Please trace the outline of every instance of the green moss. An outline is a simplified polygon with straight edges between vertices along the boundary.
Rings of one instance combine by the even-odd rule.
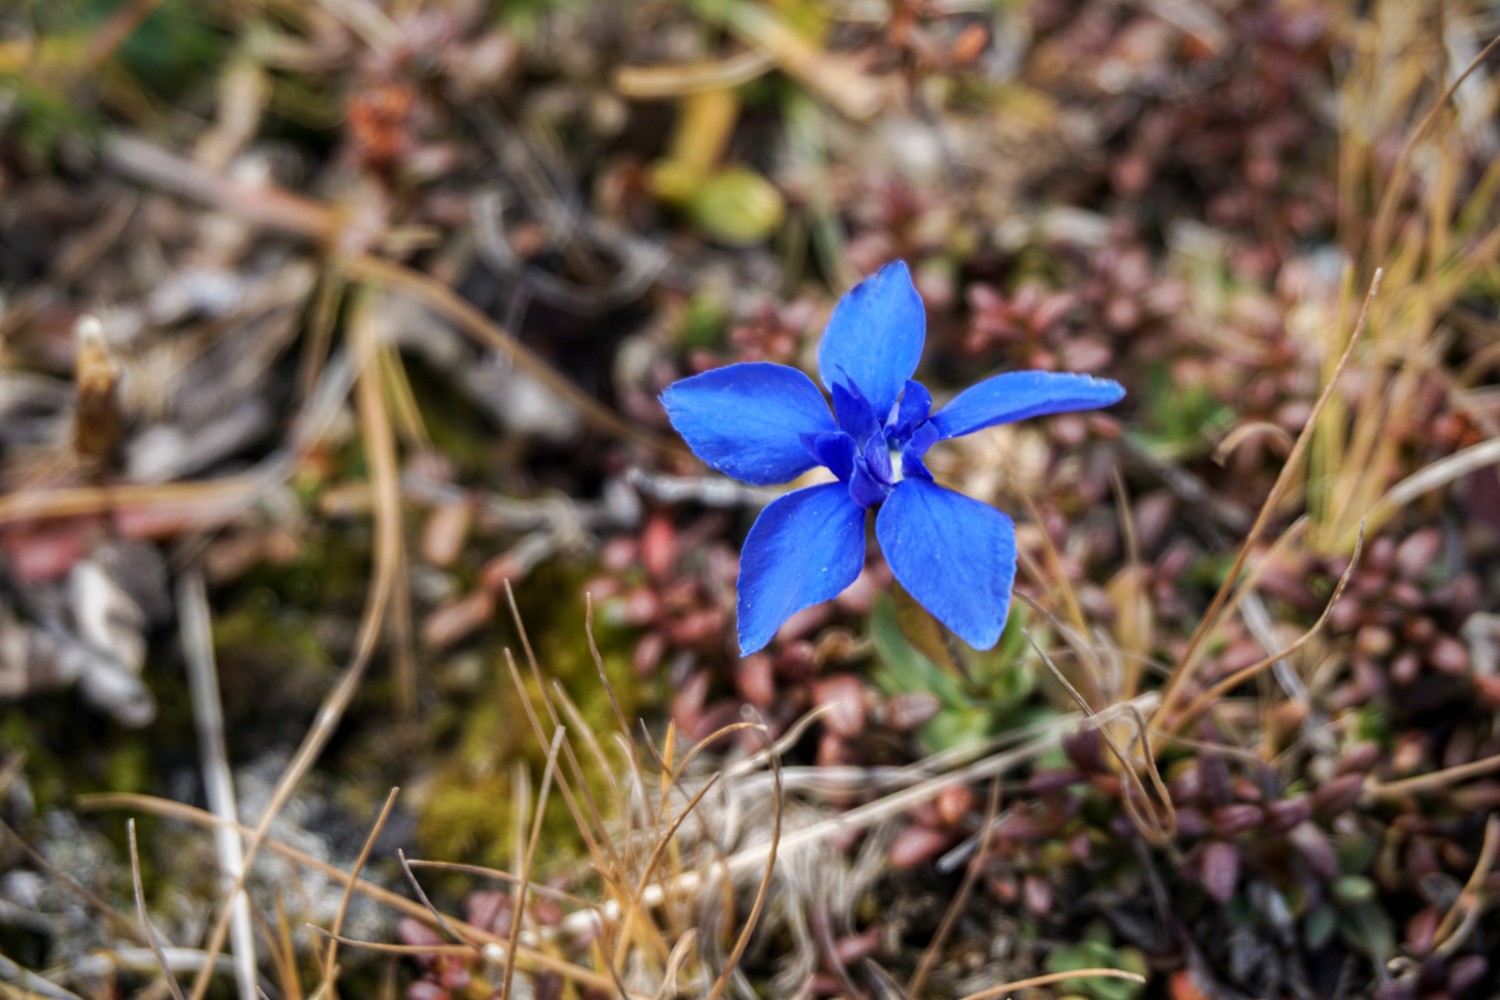
[[[418,830],[420,849],[429,857],[512,868],[515,823],[514,768],[519,763],[530,772],[533,795],[538,790],[548,749],[533,731],[503,655],[507,646],[516,655],[527,697],[541,719],[546,719],[535,681],[525,663],[515,635],[496,635],[483,651],[483,671],[452,670],[449,678],[438,677],[444,699],[431,722],[446,737],[445,759],[434,776]],[[588,648],[582,592],[583,575],[577,568],[543,567],[516,594],[546,683],[558,681],[574,702],[587,725],[607,748],[618,721]],[[596,633],[609,681],[629,721],[648,697],[630,668],[628,634],[596,624]],[[537,870],[541,875],[580,856],[583,841],[564,799],[554,788],[547,806]],[[571,740],[585,774],[585,785],[603,811],[609,807],[608,777],[577,735]]]

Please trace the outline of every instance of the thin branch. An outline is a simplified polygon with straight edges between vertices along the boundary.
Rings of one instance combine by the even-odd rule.
[[[211,619],[202,575],[195,570],[188,570],[179,577],[177,596],[180,637],[187,672],[193,713],[197,726],[207,803],[212,812],[231,823],[238,821],[238,806],[227,752],[222,705],[214,655]],[[255,938],[248,894],[237,888],[232,899],[231,941],[236,983],[241,1000],[255,1000],[258,981]],[[245,869],[243,843],[230,827],[218,827],[213,834],[222,877],[230,884],[239,885]]]

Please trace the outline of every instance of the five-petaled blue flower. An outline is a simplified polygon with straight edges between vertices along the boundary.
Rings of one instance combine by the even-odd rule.
[[[925,341],[925,310],[904,262],[894,261],[853,289],[836,306],[818,351],[820,374],[833,399],[833,415],[816,385],[799,369],[768,363],[739,363],[678,381],[661,395],[669,418],[695,454],[713,468],[746,483],[764,485],[788,482],[818,465],[830,469],[838,481],[795,490],[768,504],[753,526],[743,547],[738,586],[738,634],[744,655],[763,648],[787,619],[800,610],[835,597],[855,580],[865,561],[866,511],[879,504],[875,531],[894,576],[916,600],[972,647],[988,649],[998,641],[1007,617],[1016,565],[1015,525],[1005,513],[935,484],[922,459],[934,443],[1025,418],[1110,405],[1125,395],[1118,383],[1085,375],[1022,370],[993,376],[964,391],[934,414],[930,392],[912,380]]]

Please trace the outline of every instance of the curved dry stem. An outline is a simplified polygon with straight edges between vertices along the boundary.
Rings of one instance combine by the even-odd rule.
[[[147,913],[139,859],[135,822],[133,818],[127,821],[127,833],[131,870],[133,892],[138,916],[144,936],[158,964],[174,1000],[184,1000],[184,996],[169,966],[166,956],[151,924]],[[211,966],[211,957],[207,961]]]
[[[357,857],[342,896],[331,927],[330,936],[333,940],[324,963],[324,975],[321,993],[325,996],[333,996],[333,988],[339,932],[347,913],[359,875],[367,863],[376,840],[386,824],[399,793],[399,788],[392,788],[375,821]]]
[[[1135,724],[1136,736],[1152,787],[1161,806],[1163,816],[1159,819],[1154,813],[1148,818],[1143,810],[1150,799],[1146,786],[1128,755],[1096,713],[1027,630],[1022,630],[1026,640],[1100,734],[1116,758],[1128,787],[1122,796],[1122,803],[1135,828],[1150,842],[1160,845],[1172,839],[1176,832],[1176,812],[1156,762],[1145,718],[1133,704],[1126,703],[1124,710]],[[1066,631],[1053,614],[1031,598],[1022,595],[1022,599],[1053,622],[1061,630]]]
[[[817,705],[807,711],[790,726],[783,735],[766,748],[751,755],[729,767],[724,773],[729,777],[738,777],[767,765],[772,756],[780,757],[799,742],[802,737],[814,723],[837,708],[838,702]]]
[[[518,885],[522,880],[522,876],[481,865],[435,860],[408,858],[405,863],[409,868],[427,868],[477,876],[502,882],[508,885]],[[545,884],[533,883],[530,892],[575,909],[591,909],[595,904],[575,894]]]
[[[423,907],[434,924],[457,941],[471,955],[480,952],[480,947],[476,942],[472,941],[457,929],[447,916],[437,909],[428,896],[407,861],[404,850],[398,849],[397,856],[403,872],[419,903]]]
[[[1080,970],[1051,973],[1003,984],[964,996],[961,1000],[991,1000],[1021,990],[1082,978],[1096,978],[1100,977],[1124,979],[1143,984],[1147,981],[1145,977],[1139,974],[1123,970],[1106,968]]]
[[[1488,757],[1413,777],[1390,782],[1368,782],[1361,797],[1367,802],[1385,801],[1410,795],[1433,792],[1468,779],[1500,770],[1500,753]]]
[[[1196,697],[1178,717],[1165,720],[1165,730],[1175,734],[1231,690],[1302,648],[1321,631],[1352,577],[1362,553],[1365,523],[1361,523],[1349,565],[1341,576],[1334,591],[1319,617],[1298,639],[1286,647],[1226,677]]]
[[[1481,894],[1483,886],[1494,866],[1500,850],[1500,817],[1492,813],[1486,821],[1480,854],[1472,871],[1464,886],[1444,916],[1434,934],[1433,953],[1443,957],[1449,957],[1460,948],[1472,930],[1483,908]]]

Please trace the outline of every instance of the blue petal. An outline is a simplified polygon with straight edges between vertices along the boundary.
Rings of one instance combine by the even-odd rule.
[[[847,482],[853,473],[858,449],[854,439],[842,431],[837,431],[804,436],[803,441],[804,445],[820,464],[826,467],[841,481]]]
[[[867,509],[884,500],[891,490],[890,484],[879,480],[870,472],[867,463],[861,462],[856,465],[848,486],[848,492],[853,502],[863,509]]]
[[[660,397],[672,424],[698,458],[719,471],[748,483],[763,485],[787,482],[818,464],[802,443],[802,436],[838,430],[817,386],[800,370],[767,363],[743,363],[720,368],[673,383]]]
[[[888,435],[897,441],[905,441],[916,428],[926,421],[931,411],[932,398],[930,392],[921,384],[912,380],[908,380],[893,418]]]
[[[938,432],[928,421],[922,424],[902,448],[901,455],[903,476],[932,480],[931,474],[923,461],[923,457],[938,440]]]
[[[957,437],[994,425],[1013,422],[1037,416],[1097,408],[1115,403],[1125,396],[1124,388],[1114,381],[1080,374],[1063,374],[1040,371],[1020,371],[1000,374],[983,381],[962,392],[931,418],[942,439]]]
[[[794,491],[775,500],[762,511],[746,539],[741,558],[738,587],[738,635],[743,656],[765,647],[785,621],[798,611],[833,598],[853,582],[863,566],[865,549],[865,511],[851,500],[843,483],[829,483]]]
[[[889,449],[883,436],[877,436],[871,438],[865,445],[862,451],[865,466],[871,474],[877,481],[889,484],[893,483],[891,457]]]
[[[837,422],[840,428],[858,442],[866,442],[880,430],[881,423],[867,401],[854,389],[848,386],[845,379],[834,380],[831,391]]]
[[[1014,526],[1007,514],[920,478],[908,478],[898,485],[879,512],[875,529],[886,559],[897,580],[921,604],[970,646],[988,650],[998,641],[1007,618],[1017,559]]]
[[[831,389],[839,371],[845,374],[883,422],[918,364],[925,337],[925,310],[904,261],[892,261],[852,290],[838,302],[823,336],[818,355],[822,382]]]

